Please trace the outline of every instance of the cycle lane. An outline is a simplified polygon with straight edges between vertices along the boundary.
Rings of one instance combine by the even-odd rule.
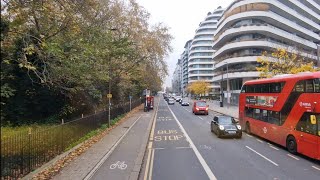
[[[149,179],[159,180],[166,179],[209,179],[203,166],[195,153],[186,133],[179,125],[174,116],[171,112],[167,105],[165,101],[161,100],[157,112],[156,118],[153,126],[147,151],[144,161],[144,166],[140,174],[139,178],[144,180]]]
[[[134,124],[130,127],[124,127],[127,128],[131,128],[125,136],[119,142],[116,146],[114,150],[110,155],[106,156],[104,161],[99,165],[97,165],[96,170],[92,171],[92,175],[89,175],[86,179],[94,180],[95,179],[99,180],[102,179],[113,179],[122,180],[129,179],[133,172],[139,173],[140,167],[136,163],[140,155],[142,159],[141,150],[145,149],[145,145],[143,146],[144,142],[148,137],[149,133],[146,131],[153,117],[153,113],[151,110],[150,112],[146,112],[139,117]]]

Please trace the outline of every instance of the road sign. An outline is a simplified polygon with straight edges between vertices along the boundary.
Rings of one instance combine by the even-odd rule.
[[[112,98],[112,94],[107,94],[107,98]]]
[[[129,96],[129,99],[132,99],[132,96]]]

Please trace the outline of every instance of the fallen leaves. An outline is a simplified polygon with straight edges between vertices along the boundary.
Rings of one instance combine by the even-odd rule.
[[[55,163],[46,169],[33,176],[32,179],[37,179],[41,180],[50,179],[57,174],[65,167],[71,162],[82,154],[94,144],[98,142],[99,141],[113,129],[128,119],[133,114],[139,111],[143,111],[143,105],[139,106],[128,113],[121,119],[112,126],[100,132],[96,135],[87,140],[79,147],[75,149],[68,154],[64,157],[60,159]]]

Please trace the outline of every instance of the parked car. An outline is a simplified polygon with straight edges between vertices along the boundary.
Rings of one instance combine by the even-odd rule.
[[[192,112],[195,114],[201,114],[208,115],[209,104],[208,106],[205,101],[201,100],[197,100],[199,101],[195,101],[193,104]]]
[[[170,105],[174,105],[175,104],[175,100],[173,98],[169,98],[168,101],[169,106]]]
[[[181,106],[189,106],[189,102],[185,100],[182,100],[181,102]]]
[[[218,136],[216,137],[229,136],[240,138],[242,137],[242,129],[240,125],[236,122],[234,118],[229,116],[215,116],[211,122],[211,132],[213,132]]]

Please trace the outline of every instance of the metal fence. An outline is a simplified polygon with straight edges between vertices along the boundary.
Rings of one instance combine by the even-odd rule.
[[[21,178],[65,151],[90,132],[108,123],[108,110],[106,110],[81,118],[59,125],[46,129],[21,133],[10,137],[1,138],[1,179],[16,179]],[[129,102],[124,104],[115,106],[110,110],[111,120],[130,111],[130,106]],[[139,99],[131,102],[131,108],[134,108],[141,104],[141,100]]]

